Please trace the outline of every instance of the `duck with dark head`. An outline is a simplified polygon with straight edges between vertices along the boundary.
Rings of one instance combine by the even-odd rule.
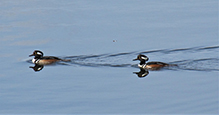
[[[34,56],[34,59],[33,57],[32,61],[34,64],[43,65],[47,65],[52,64],[56,62],[63,61],[67,62],[71,60],[69,60],[61,59],[57,57],[51,56],[43,56],[43,52],[38,50],[36,50],[33,52],[34,53],[28,56]]]
[[[139,54],[136,59],[133,59],[133,61],[139,60],[140,62],[138,65],[139,68],[148,69],[152,70],[156,70],[160,69],[164,67],[171,66],[176,66],[178,65],[163,63],[165,62],[147,62],[146,64],[146,60],[147,61],[150,59],[146,56],[141,54]]]

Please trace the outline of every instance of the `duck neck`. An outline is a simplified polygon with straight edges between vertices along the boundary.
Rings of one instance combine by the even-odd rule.
[[[146,64],[146,60],[140,60],[140,65],[142,65]]]

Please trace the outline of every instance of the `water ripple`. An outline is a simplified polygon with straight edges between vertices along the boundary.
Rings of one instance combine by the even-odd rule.
[[[66,63],[73,65],[83,66],[96,67],[137,67],[138,63],[131,61],[139,54],[143,54],[152,56],[154,55],[167,59],[174,59],[174,61],[168,61],[165,63],[176,64],[179,66],[169,68],[167,69],[179,70],[183,70],[204,71],[219,71],[219,66],[218,68],[219,62],[218,52],[219,50],[219,46],[212,46],[208,47],[194,47],[190,48],[170,49],[156,50],[144,51],[126,52],[113,54],[109,54],[89,55],[69,56],[62,58],[69,59],[72,61]]]

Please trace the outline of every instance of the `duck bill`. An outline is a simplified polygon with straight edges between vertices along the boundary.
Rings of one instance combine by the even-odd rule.
[[[34,54],[30,54],[32,55],[29,55],[29,57],[34,56]]]
[[[137,59],[133,59],[133,61],[139,60]]]

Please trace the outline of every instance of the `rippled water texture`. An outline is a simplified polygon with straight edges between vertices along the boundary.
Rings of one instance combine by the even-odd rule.
[[[67,65],[77,65],[81,66],[100,67],[137,67],[137,64],[133,64],[130,59],[135,57],[139,54],[150,55],[157,55],[162,56],[162,58],[167,59],[172,56],[178,56],[178,58],[173,61],[166,61],[170,64],[175,64],[178,66],[176,67],[168,67],[168,69],[179,70],[203,71],[219,71],[218,64],[219,66],[219,57],[216,56],[218,55],[205,55],[207,54],[211,54],[219,52],[219,46],[213,46],[209,47],[200,47],[190,48],[178,49],[162,50],[146,51],[134,52],[130,52],[114,54],[107,54],[91,55],[87,55],[71,56],[61,57],[64,59],[68,59],[71,61],[67,62],[60,62],[56,64]],[[185,54],[190,56],[187,58],[181,58],[180,57],[179,56]],[[201,56],[196,59],[190,57],[194,57],[192,56]],[[29,60],[26,62],[33,63],[31,62],[33,61]],[[203,54],[204,51],[204,56]]]
[[[1,62],[0,71],[0,114],[218,114],[219,107],[218,98],[219,57],[218,30],[218,0],[177,0],[173,1],[139,0],[2,0],[0,3],[0,58]],[[59,62],[51,65],[41,66],[33,64],[29,56],[35,50],[42,50],[45,56],[56,56],[60,58],[71,60],[68,62]],[[138,68],[138,61],[133,61],[140,53],[149,57],[149,61],[158,61],[178,65],[163,68],[159,70],[143,70]]]

